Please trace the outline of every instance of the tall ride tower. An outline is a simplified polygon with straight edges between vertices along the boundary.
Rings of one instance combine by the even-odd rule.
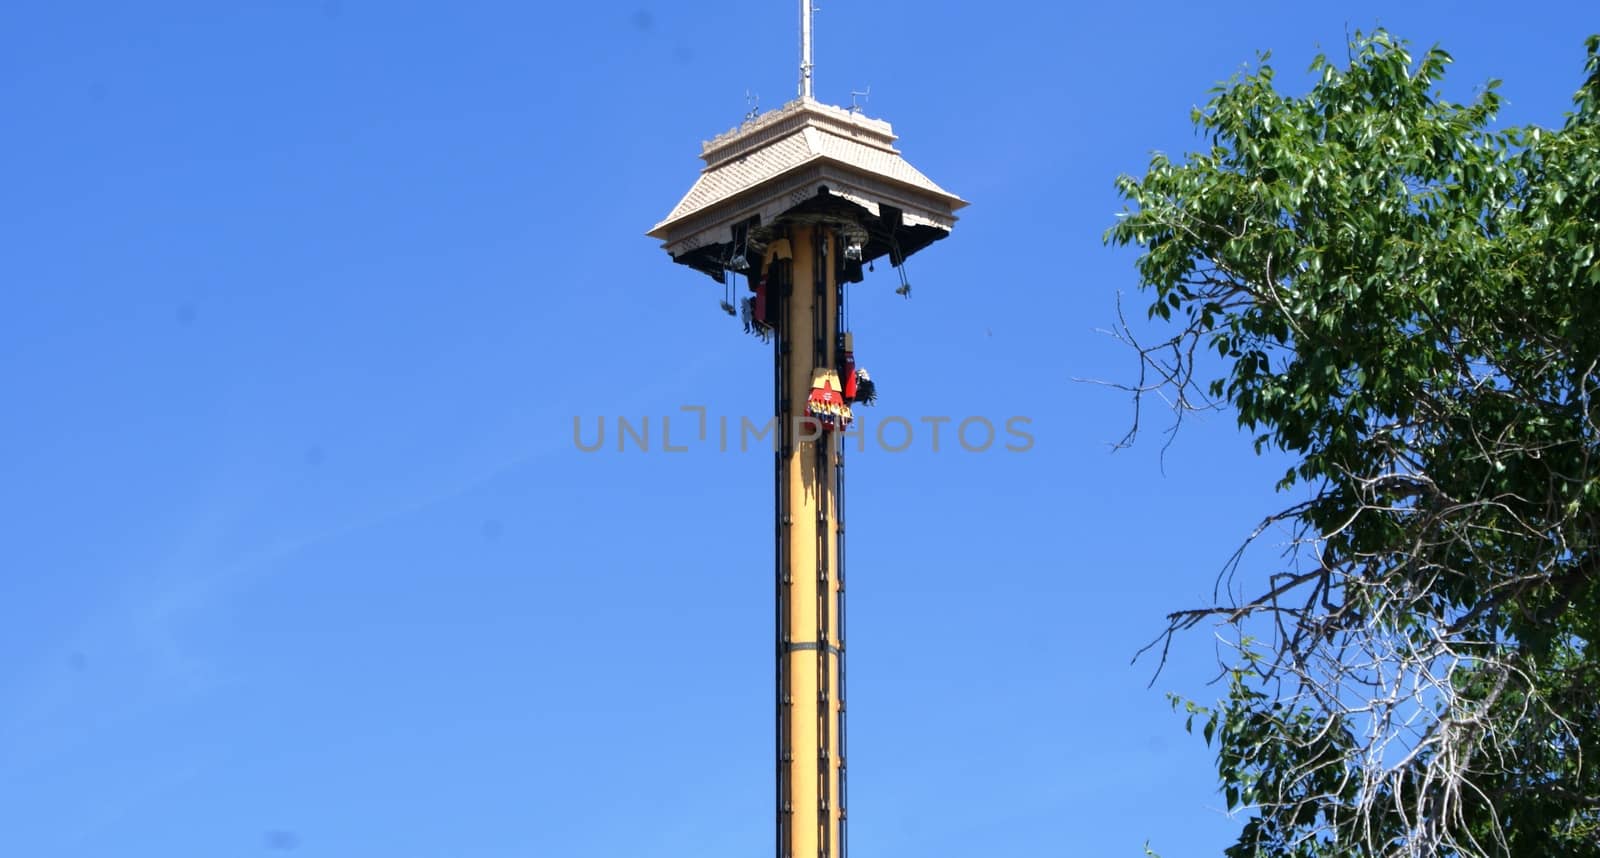
[[[872,381],[854,367],[854,336],[847,330],[846,285],[863,281],[863,269],[883,256],[898,269],[910,255],[949,234],[964,201],[942,189],[902,158],[888,123],[815,101],[812,89],[812,13],[810,0],[801,0],[800,97],[703,144],[701,175],[671,213],[647,234],[661,240],[672,259],[727,285],[744,274],[750,295],[742,301],[745,328],[772,343],[774,361],[775,461],[776,784],[777,858],[845,858],[846,836],[844,454],[837,433],[852,421],[851,404],[871,401]]]

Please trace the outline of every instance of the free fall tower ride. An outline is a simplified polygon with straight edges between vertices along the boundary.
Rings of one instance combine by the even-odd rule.
[[[801,59],[798,98],[703,144],[701,175],[669,215],[649,232],[676,261],[726,284],[744,274],[749,292],[740,303],[746,329],[773,344],[777,443],[775,456],[776,746],[776,858],[846,858],[844,454],[837,433],[852,421],[852,405],[872,402],[876,385],[855,365],[853,335],[845,329],[845,286],[864,280],[864,268],[883,256],[898,270],[908,256],[949,234],[964,201],[935,184],[901,157],[889,124],[812,98],[812,2],[800,0]],[[910,289],[901,270],[902,295]]]

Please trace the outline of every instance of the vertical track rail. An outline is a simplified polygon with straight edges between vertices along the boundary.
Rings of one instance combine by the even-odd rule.
[[[775,612],[776,660],[775,682],[776,730],[776,858],[794,858],[789,851],[792,840],[793,811],[790,772],[794,749],[790,746],[792,705],[788,652],[792,634],[789,624],[792,572],[788,561],[792,519],[789,503],[788,459],[793,442],[793,426],[785,426],[790,411],[786,386],[790,348],[789,316],[787,302],[792,285],[792,267],[790,261],[773,259],[769,276],[773,294],[768,297],[777,309],[777,334],[774,338],[774,413],[777,419],[775,453]]]
[[[832,541],[830,507],[831,502],[830,433],[825,432],[814,444],[815,456],[814,477],[818,502],[814,528],[817,564],[817,630],[817,712],[819,745],[817,749],[819,858],[832,858],[835,854],[832,841],[832,770],[834,763],[829,750],[832,746],[832,706],[830,640],[831,586],[829,556]],[[830,236],[822,226],[813,226],[813,301],[812,310],[815,358],[819,367],[832,367],[833,355],[829,334],[830,322],[827,311],[829,295],[828,244]]]
[[[833,446],[835,458],[833,495],[835,508],[836,570],[837,593],[835,602],[838,686],[836,693],[838,720],[837,762],[839,791],[836,813],[839,820],[838,858],[847,858],[848,832],[848,767],[847,728],[845,591],[846,587],[846,538],[845,445],[841,436]],[[842,354],[847,327],[846,286],[843,275],[843,253],[837,255],[836,275],[835,366],[845,367]]]

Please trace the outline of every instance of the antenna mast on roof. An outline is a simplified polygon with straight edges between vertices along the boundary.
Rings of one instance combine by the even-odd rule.
[[[812,33],[813,9],[811,0],[800,0],[801,16],[801,51],[799,95],[808,99],[813,97],[813,42]]]

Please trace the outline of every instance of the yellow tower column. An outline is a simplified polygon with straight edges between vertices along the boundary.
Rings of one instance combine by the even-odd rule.
[[[836,370],[839,296],[834,255],[839,250],[831,231],[822,225],[799,223],[788,228],[792,257],[787,295],[775,296],[784,307],[777,340],[778,412],[782,442],[778,454],[778,501],[782,506],[778,528],[778,744],[779,858],[842,858],[844,813],[842,736],[843,702],[840,683],[843,654],[840,570],[838,476],[842,446],[809,419],[806,408],[816,369]]]

